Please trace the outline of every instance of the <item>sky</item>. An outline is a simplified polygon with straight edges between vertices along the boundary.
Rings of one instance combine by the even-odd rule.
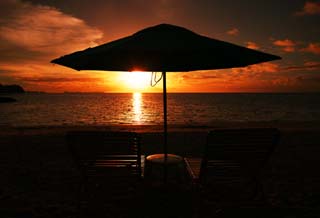
[[[87,71],[76,71],[59,65],[51,64],[51,60],[70,53],[99,45],[134,33],[144,28],[162,23],[168,23],[184,27],[202,35],[273,54],[281,56],[280,60],[254,65],[248,67],[221,70],[169,73],[167,77],[167,92],[320,92],[320,1],[290,0],[236,0],[92,0],[0,0],[0,84],[20,84],[28,91],[63,92],[162,92],[161,82],[155,87],[150,86],[151,73]]]

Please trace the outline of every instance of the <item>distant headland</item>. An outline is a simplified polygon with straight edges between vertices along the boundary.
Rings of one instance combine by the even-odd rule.
[[[0,94],[10,94],[21,93],[25,93],[25,91],[21,86],[17,85],[4,85],[0,84]],[[15,98],[9,97],[0,96],[0,103],[8,103],[18,101]]]
[[[5,93],[5,94],[16,93],[25,93],[25,90],[19,85],[4,85],[0,84],[0,94]]]

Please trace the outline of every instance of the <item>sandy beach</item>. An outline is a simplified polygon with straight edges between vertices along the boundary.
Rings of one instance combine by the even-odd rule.
[[[0,185],[0,217],[76,217],[76,203],[79,180],[79,174],[67,149],[65,138],[66,132],[73,130],[101,130],[124,131],[135,131],[141,134],[142,153],[146,155],[162,152],[162,126],[72,126],[30,127],[16,127],[0,126],[0,170],[1,174]],[[171,126],[169,130],[168,143],[170,153],[178,154],[184,157],[201,157],[202,152],[208,130],[219,128],[273,127],[279,128],[281,135],[280,143],[263,173],[263,180],[264,188],[268,198],[269,206],[276,209],[294,208],[298,210],[306,211],[307,217],[317,217],[319,209],[320,197],[320,174],[316,167],[320,165],[319,155],[320,151],[319,143],[320,123],[315,122],[303,123],[218,123],[214,126]],[[186,200],[186,196],[180,194],[190,207],[174,207],[178,214],[194,217],[187,211],[192,209],[192,200]],[[141,203],[141,211],[146,210]]]

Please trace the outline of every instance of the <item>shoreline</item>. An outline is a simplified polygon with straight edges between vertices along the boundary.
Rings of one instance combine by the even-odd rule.
[[[119,124],[117,125],[47,125],[31,126],[9,125],[0,125],[0,136],[10,135],[14,134],[18,134],[22,132],[26,133],[51,134],[57,134],[66,133],[67,131],[82,130],[94,130],[117,131],[131,131],[139,133],[163,133],[163,125],[123,125]],[[277,128],[282,131],[307,131],[316,132],[320,131],[320,121],[268,121],[246,122],[238,121],[240,122],[232,122],[218,121],[213,125],[168,125],[168,132],[207,132],[211,130],[225,128],[235,128],[233,129],[242,128]]]
[[[217,122],[214,126],[176,125],[168,125],[168,143],[169,153],[172,153],[184,156],[192,156],[201,157],[206,141],[207,134],[210,130],[219,129],[264,128],[278,128],[281,133],[280,147],[284,149],[294,150],[298,147],[302,149],[318,149],[320,142],[319,136],[320,134],[320,121],[315,121],[311,122]],[[141,138],[141,145],[142,151],[147,155],[157,153],[163,153],[163,125],[76,125],[65,126],[0,126],[0,148],[8,147],[24,147],[23,151],[34,146],[48,147],[60,149],[67,146],[65,139],[66,133],[70,131],[126,131],[137,132]]]

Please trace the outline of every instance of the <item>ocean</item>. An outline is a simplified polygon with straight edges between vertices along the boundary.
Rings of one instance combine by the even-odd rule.
[[[69,125],[162,125],[163,115],[162,94],[140,93],[114,94],[90,94],[70,93],[58,94],[36,93],[25,93],[25,94],[10,95],[18,100],[17,102],[0,104],[0,125],[19,126],[46,126]],[[197,94],[183,93],[180,94],[168,93],[168,125],[204,125],[209,126],[213,125],[217,122],[248,122],[271,121],[320,121],[320,95],[315,93],[275,94],[228,94],[205,93]]]

